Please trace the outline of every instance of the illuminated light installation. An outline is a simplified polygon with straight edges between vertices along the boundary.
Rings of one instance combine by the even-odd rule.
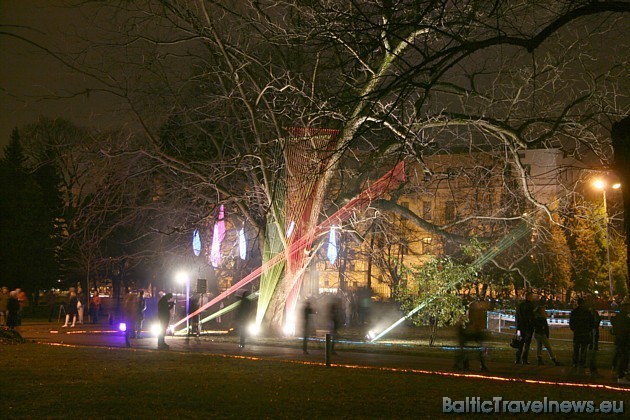
[[[160,323],[153,323],[150,327],[150,329],[149,330],[152,335],[157,336],[160,334],[162,327]]]
[[[127,327],[126,323],[122,322],[119,325],[119,331],[124,332],[126,332],[127,328]]]
[[[525,236],[530,230],[529,226],[524,222],[516,228],[489,249],[475,261],[471,264],[471,268],[476,269],[480,268],[492,259],[504,251],[513,244]],[[436,298],[431,298],[416,307],[407,314],[378,334],[376,335],[371,331],[373,337],[369,340],[373,342],[378,340],[433,301]],[[453,283],[447,286],[450,287],[455,285]]]
[[[192,242],[193,252],[195,256],[199,256],[200,255],[202,246],[201,241],[200,234],[198,230],[199,229],[195,229],[193,233],[193,240]]]
[[[295,221],[291,221],[291,222],[286,232],[286,237],[289,238],[292,236],[294,228],[295,228]]]
[[[220,204],[218,219],[214,226],[210,256],[210,261],[213,267],[216,268],[219,266],[221,258],[221,254],[220,250],[221,244],[225,236],[224,206]]]
[[[247,246],[244,228],[241,228],[238,233],[239,245],[239,255],[241,260],[245,260],[247,255]]]
[[[373,200],[377,199],[387,191],[401,184],[405,178],[403,160],[395,167],[333,214],[306,234],[292,242],[285,250],[272,256],[259,267],[189,315],[188,318],[198,315],[245,286],[286,259],[297,254],[305,255],[303,251],[312,243],[313,238],[317,238],[326,233],[333,224],[340,224],[352,216],[358,210],[365,207]],[[294,281],[292,291],[296,299],[299,288],[298,281]],[[172,326],[175,327],[187,321],[183,317]],[[259,318],[261,321],[264,314],[257,313],[257,324],[260,325]],[[293,309],[294,314],[296,300],[294,300]],[[259,300],[263,295],[261,289]]]
[[[335,226],[333,225],[330,230],[329,236],[327,253],[327,257],[331,265],[334,265],[338,255],[338,251],[336,241]]]
[[[358,211],[368,206],[370,202],[379,198],[386,192],[397,187],[405,180],[404,167],[404,163],[402,160],[390,171],[346,204],[332,216],[328,218],[325,222],[315,226],[313,234],[309,237],[305,238],[306,244],[300,249],[303,250],[311,247],[314,239],[326,233],[331,228],[333,224],[340,225]],[[288,277],[292,280],[293,284],[287,298],[285,311],[287,318],[287,322],[290,326],[295,324],[295,319],[296,309],[303,277],[306,267],[304,260],[307,255],[301,252],[302,264],[294,277]]]
[[[311,234],[317,225],[325,195],[321,193],[323,178],[321,174],[325,172],[335,149],[335,141],[339,132],[335,130],[312,128],[289,128],[290,135],[283,141],[283,148],[278,150],[284,155],[284,172],[278,179],[272,204],[273,210],[269,215],[267,226],[271,226],[266,233],[263,261],[279,253],[285,253],[294,242],[306,239],[296,252],[286,255],[283,264],[279,264],[260,278],[260,296],[257,307],[256,324],[260,326],[268,310],[278,288],[290,291],[284,302],[284,310],[275,306],[270,316],[272,324],[292,324],[293,312],[293,289],[296,281],[300,284],[303,276],[303,269],[310,259],[310,255],[303,250],[310,249],[314,238]],[[286,228],[286,238],[280,235],[282,228]]]
[[[221,309],[216,312],[205,317],[199,321],[200,325],[208,322],[234,310],[242,304],[240,299]],[[258,293],[250,293],[247,297],[247,299],[252,300],[258,299]],[[174,334],[179,335],[186,332],[185,328],[180,330],[176,331],[175,330]]]

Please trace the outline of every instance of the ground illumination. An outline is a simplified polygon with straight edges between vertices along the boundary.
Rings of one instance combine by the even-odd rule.
[[[186,272],[182,271],[181,271],[176,274],[175,278],[177,282],[183,284],[187,282],[189,278],[188,274]]]
[[[285,336],[293,336],[295,333],[295,324],[293,323],[286,323],[283,328],[283,332]]]
[[[260,328],[257,324],[253,323],[248,328],[248,333],[249,331],[250,335],[255,336],[259,334],[260,332]]]
[[[150,330],[151,334],[155,335],[155,336],[159,335],[161,329],[161,325],[159,323],[155,323],[150,326]]]

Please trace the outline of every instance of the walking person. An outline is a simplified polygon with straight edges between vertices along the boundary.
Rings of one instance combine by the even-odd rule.
[[[534,337],[537,344],[537,365],[543,365],[542,352],[543,345],[547,351],[549,357],[556,367],[560,365],[553,352],[549,339],[550,334],[545,307],[541,305],[537,307],[535,314]]]
[[[586,306],[583,298],[578,298],[577,303],[577,307],[571,311],[569,324],[570,328],[573,332],[573,346],[572,367],[581,373],[585,370],[588,347],[591,342],[594,323],[593,317],[590,311]]]
[[[521,363],[524,365],[528,365],[528,355],[535,328],[534,303],[534,294],[531,292],[527,292],[524,301],[519,304],[516,310],[516,323],[517,331],[521,333],[522,345],[516,350],[515,359],[515,364]]]
[[[244,349],[246,340],[248,326],[251,313],[251,303],[248,297],[250,293],[246,291],[241,295],[240,299],[240,303],[237,309],[237,326],[239,330],[240,342],[239,347]]]
[[[79,292],[77,296],[77,306],[78,324],[83,324],[84,322],[84,316],[85,310],[87,303],[85,295],[83,292]]]
[[[52,319],[55,312],[56,306],[56,296],[54,295],[54,291],[51,289],[46,292],[46,301],[48,308],[49,313],[48,322],[52,322]]]
[[[169,300],[172,299],[173,295],[172,293],[168,293],[163,296],[160,299],[157,306],[158,318],[160,325],[160,331],[158,335],[158,349],[168,349],[169,347],[165,342],[165,337],[169,324],[171,313],[174,303]]]
[[[595,308],[592,301],[589,309],[593,318],[593,327],[591,337],[591,341],[589,345],[588,352],[588,359],[590,378],[595,379],[600,378],[602,375],[598,373],[597,362],[597,357],[599,338],[599,329],[601,321],[601,318],[598,312]]]
[[[97,324],[99,320],[99,316],[101,304],[101,299],[98,290],[95,290],[91,298],[90,303],[90,311],[91,321],[93,324]]]
[[[19,305],[18,320],[18,325],[21,325],[24,316],[25,310],[25,308],[29,306],[29,303],[28,298],[26,294],[22,289],[18,288],[16,289],[17,295],[17,297]]]
[[[20,305],[20,310],[18,313],[18,325],[22,325],[22,319],[24,319],[24,310],[28,307],[29,303],[28,302],[28,298],[25,291],[21,289],[15,289],[18,293],[18,302]]]
[[[144,297],[144,290],[140,290],[138,295],[137,302],[135,323],[134,327],[135,331],[135,337],[139,339],[141,336],[143,324],[144,316],[146,309],[146,300]]]
[[[16,327],[20,325],[19,319],[19,315],[20,307],[18,297],[18,292],[15,290],[10,292],[7,304],[7,315],[6,324],[12,331]]]
[[[475,300],[468,305],[467,316],[468,320],[465,324],[460,322],[459,331],[459,340],[460,348],[459,355],[456,357],[455,368],[467,371],[469,368],[469,357],[466,348],[467,344],[471,341],[475,343],[475,347],[477,351],[480,363],[480,369],[483,373],[488,371],[485,361],[485,353],[484,342],[487,336],[487,319],[488,303],[481,300]]]
[[[329,306],[329,322],[331,334],[330,349],[331,354],[336,355],[335,344],[338,335],[338,331],[341,324],[340,307],[340,298],[333,298],[333,300]]]
[[[4,286],[0,292],[0,326],[6,325],[7,323],[8,311],[9,291],[8,287]]]
[[[302,325],[303,347],[303,354],[308,354],[308,342],[310,326],[310,318],[313,313],[312,307],[310,302],[307,298],[304,303],[302,310]]]
[[[62,328],[71,327],[75,327],[76,317],[77,319],[78,307],[77,309],[78,300],[77,295],[75,291],[71,291],[67,303],[66,316],[64,325],[62,325]],[[71,320],[73,324],[69,325],[69,323]]]
[[[130,292],[125,296],[123,307],[123,322],[125,325],[124,334],[125,332],[125,344],[127,348],[131,347],[130,338],[135,338],[135,328],[137,312],[137,298],[134,293]]]

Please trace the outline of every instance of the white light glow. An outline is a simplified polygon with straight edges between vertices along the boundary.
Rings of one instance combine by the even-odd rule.
[[[178,283],[183,284],[187,283],[189,281],[189,277],[188,273],[184,272],[185,271],[181,271],[176,274],[175,278]]]
[[[330,230],[329,235],[327,255],[327,258],[332,266],[335,262],[337,258],[338,253],[336,241],[335,226],[333,225]]]
[[[598,189],[602,190],[606,188],[606,185],[604,181],[600,179],[598,179],[593,182],[593,186]]]
[[[291,221],[291,222],[288,229],[287,228],[286,237],[289,238],[291,236],[295,227],[295,221]]]
[[[293,323],[286,323],[283,328],[283,332],[285,336],[293,336],[295,333],[295,324]]]
[[[153,323],[150,328],[150,332],[152,335],[157,336],[160,334],[161,326],[159,323]]]
[[[247,255],[247,247],[244,229],[242,227],[239,231],[238,235],[239,239],[239,252],[241,260],[245,260]]]
[[[193,233],[193,242],[192,244],[193,248],[193,252],[195,256],[199,256],[201,252],[202,245],[199,231],[196,228]]]
[[[249,331],[250,335],[255,336],[259,334],[260,332],[260,328],[257,324],[253,323],[248,328],[248,333]]]

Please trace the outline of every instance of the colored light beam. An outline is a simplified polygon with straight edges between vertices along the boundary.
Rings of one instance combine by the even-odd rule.
[[[471,264],[471,268],[477,269],[480,268],[493,258],[497,256],[526,235],[530,230],[529,226],[523,222],[519,226],[509,233],[489,249],[481,256]],[[373,342],[378,340],[409,318],[435,300],[435,298],[429,298],[416,307],[414,309],[381,332],[369,341]]]
[[[199,321],[200,325],[208,322],[223,315],[232,311],[239,307],[241,303],[240,299],[210,315],[207,316]],[[251,294],[247,296],[247,299],[252,300],[258,299],[258,294]],[[182,329],[175,332],[176,335],[186,334],[186,329]]]
[[[386,191],[393,186],[398,185],[405,180],[403,160],[399,164],[361,193],[347,203],[336,212],[314,228],[296,240],[287,248],[286,252],[279,252],[262,265],[194,312],[178,321],[173,327],[180,325],[188,319],[199,314],[256,279],[265,271],[270,269],[275,265],[294,255],[298,252],[302,252],[308,244],[328,231],[333,224],[340,224],[349,218],[360,208],[367,206],[370,201],[377,199]],[[293,314],[297,299],[293,299],[291,307],[286,311]],[[290,293],[297,296],[295,283]]]

